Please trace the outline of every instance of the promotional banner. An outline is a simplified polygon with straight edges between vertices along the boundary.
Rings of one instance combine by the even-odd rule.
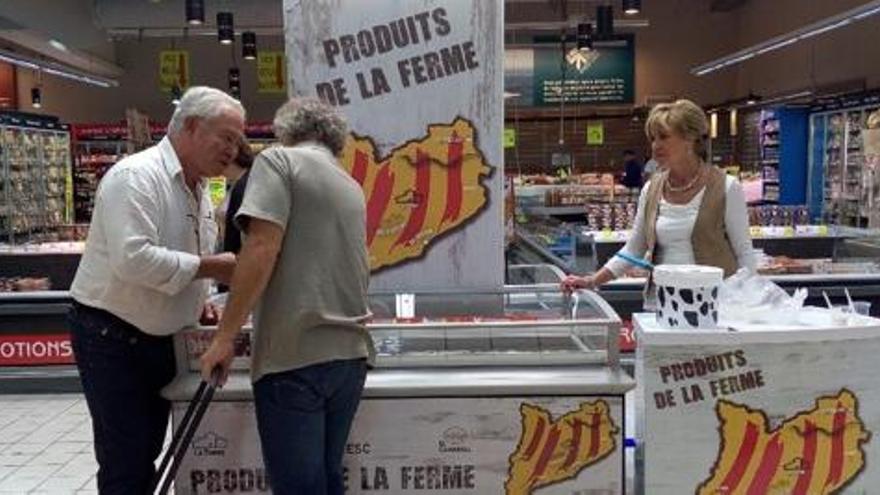
[[[189,59],[189,55],[187,51],[181,50],[167,50],[159,52],[159,75],[160,89],[165,92],[169,92],[176,86],[184,91],[189,85],[190,80]]]
[[[503,494],[508,495],[561,495],[582,494],[610,495],[623,493],[623,404],[620,397],[575,397],[398,399],[366,399],[362,401],[345,450],[345,472],[346,494],[386,493],[391,494],[436,493],[463,495]],[[268,484],[260,450],[252,402],[213,402],[204,418],[178,473],[174,491],[179,495],[221,493],[267,493]],[[186,403],[177,403],[174,418],[182,418]]]
[[[343,165],[362,186],[367,200],[367,230],[373,289],[497,288],[503,284],[503,175],[502,171],[503,87],[503,2],[484,2],[476,0],[428,0],[417,2],[374,0],[366,10],[360,0],[319,0],[307,2],[284,0],[285,35],[290,94],[317,96],[338,107],[351,124],[351,138],[342,156]]]
[[[286,70],[286,61],[284,51],[259,51],[257,58],[258,93],[284,93],[287,91]]]
[[[644,444],[644,493],[663,495],[772,494],[828,495],[842,493],[875,493],[880,483],[880,440],[874,437],[880,429],[880,386],[873,371],[880,348],[880,335],[869,339],[799,341],[799,337],[816,331],[791,331],[791,342],[663,346],[640,342],[637,375],[639,403],[644,419],[638,434]]]

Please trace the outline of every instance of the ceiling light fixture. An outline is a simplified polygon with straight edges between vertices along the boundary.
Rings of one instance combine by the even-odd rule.
[[[171,104],[177,107],[180,103],[180,100],[182,96],[182,92],[179,85],[176,84],[172,87],[171,92],[172,97]]]
[[[50,39],[48,42],[49,45],[54,48],[58,50],[66,52],[69,51],[66,45],[59,41],[54,39]]]
[[[234,27],[233,14],[230,12],[218,12],[216,17],[217,21],[217,26],[218,38],[221,44],[232,44],[234,40]]]
[[[118,81],[80,73],[76,72],[50,64],[46,62],[26,58],[10,52],[0,50],[0,62],[6,62],[19,67],[35,70],[40,70],[46,73],[84,83],[106,88],[118,86]]]
[[[596,9],[596,32],[597,38],[603,40],[611,38],[614,34],[613,19],[613,7],[610,5],[599,5]]]
[[[805,26],[785,34],[777,36],[752,46],[712,61],[693,67],[690,72],[697,76],[702,76],[739,63],[759,55],[774,51],[793,44],[837,29],[851,24],[855,22],[880,13],[880,0],[874,0],[863,5]]]
[[[241,92],[240,71],[238,67],[233,67],[228,70],[228,81],[229,91],[231,95],[237,99],[241,99]]]
[[[39,109],[42,106],[41,101],[41,89],[39,86],[31,87],[31,99],[33,108]]]
[[[242,33],[242,57],[246,60],[252,60],[256,59],[257,53],[257,42],[256,33],[252,31],[246,31]]]
[[[635,15],[641,13],[641,0],[622,0],[622,6],[623,12],[627,15]]]
[[[585,51],[591,50],[593,47],[593,31],[592,24],[588,23],[582,23],[577,25],[577,37],[576,41],[578,50]]]
[[[199,25],[203,24],[205,19],[204,0],[186,0],[185,5],[186,22],[191,25]]]

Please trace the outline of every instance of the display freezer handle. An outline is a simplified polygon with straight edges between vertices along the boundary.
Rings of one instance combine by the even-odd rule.
[[[47,304],[35,303],[17,303],[13,304],[0,304],[0,316],[14,316],[37,315],[65,315],[70,309],[72,304],[66,303],[51,303]]]

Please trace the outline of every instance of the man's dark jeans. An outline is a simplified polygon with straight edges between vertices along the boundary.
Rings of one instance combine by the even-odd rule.
[[[103,495],[126,494],[146,494],[155,471],[154,462],[161,452],[169,418],[170,403],[159,395],[160,390],[174,378],[175,368],[172,337],[152,337],[106,311],[75,303],[68,315],[74,353],[92,420],[95,453],[99,467],[97,477],[99,492]]]
[[[342,458],[353,419],[359,403],[366,375],[366,361],[362,359],[333,361],[284,372],[265,375],[254,385],[257,420],[264,460],[273,493],[280,495],[342,495],[344,491],[342,471]]]

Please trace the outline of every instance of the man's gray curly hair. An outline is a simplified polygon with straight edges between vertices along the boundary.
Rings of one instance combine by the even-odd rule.
[[[328,147],[335,156],[339,156],[343,150],[347,136],[348,126],[343,117],[331,106],[317,99],[297,97],[291,99],[278,109],[273,120],[273,126],[275,134],[282,144],[290,146],[306,141],[316,141]]]

